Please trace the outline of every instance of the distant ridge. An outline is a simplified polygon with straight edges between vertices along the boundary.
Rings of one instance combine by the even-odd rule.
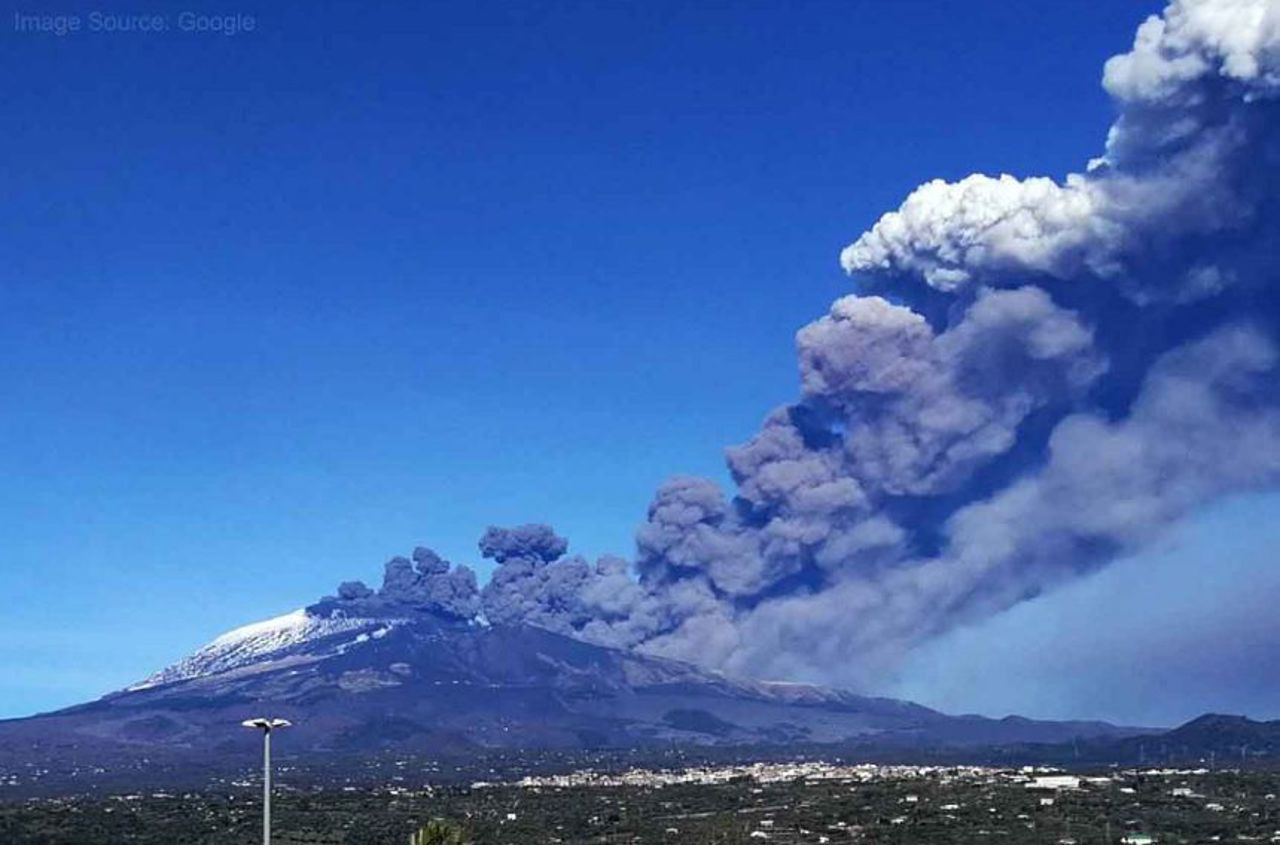
[[[1214,714],[1205,714],[1165,734],[1160,738],[1166,743],[1202,753],[1213,752],[1220,755],[1230,755],[1235,752],[1242,752],[1246,758],[1251,755],[1280,756],[1280,720],[1256,721],[1245,716]]]

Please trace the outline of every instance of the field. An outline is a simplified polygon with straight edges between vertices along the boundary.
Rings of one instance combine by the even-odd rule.
[[[694,769],[680,772],[631,771],[624,776],[584,773],[527,779],[521,783],[423,788],[331,787],[300,791],[282,784],[275,802],[275,842],[345,845],[400,845],[419,824],[436,817],[461,824],[475,843],[814,843],[820,845],[847,843],[1119,843],[1127,835],[1148,834],[1158,842],[1280,841],[1280,818],[1275,817],[1280,776],[1269,772],[1185,770],[1111,770],[1057,778],[1050,772],[1013,769],[853,766],[806,763]],[[259,796],[252,781],[243,779],[218,792],[26,800],[0,804],[0,841],[8,845],[80,845],[104,843],[236,845],[256,841],[260,823]]]

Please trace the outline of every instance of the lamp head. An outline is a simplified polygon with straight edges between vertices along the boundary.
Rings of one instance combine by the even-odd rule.
[[[279,719],[256,718],[243,721],[242,726],[248,728],[257,729],[269,732],[276,729],[291,728],[292,724],[289,720]]]

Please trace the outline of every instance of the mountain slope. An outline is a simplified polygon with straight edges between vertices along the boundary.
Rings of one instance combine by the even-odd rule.
[[[1247,763],[1263,759],[1273,760],[1280,755],[1280,720],[1258,721],[1246,717],[1211,713],[1203,715],[1156,737],[1133,737],[1102,744],[1103,751],[1115,760],[1137,760],[1150,763],[1176,763],[1180,764],[1216,762],[1225,765]]]
[[[1201,753],[1227,754],[1233,752],[1273,755],[1280,753],[1280,720],[1266,721],[1256,721],[1246,717],[1216,714],[1206,714],[1183,725],[1161,737],[1164,742]]]

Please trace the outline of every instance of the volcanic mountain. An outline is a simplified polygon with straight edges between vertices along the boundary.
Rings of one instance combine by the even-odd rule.
[[[535,627],[488,625],[429,602],[408,602],[349,588],[339,597],[225,634],[190,656],[127,689],[66,710],[0,724],[0,762],[27,762],[74,747],[83,766],[105,750],[204,756],[253,746],[237,727],[240,720],[265,714],[293,721],[288,747],[312,755],[361,755],[384,751],[447,756],[487,749],[576,749],[684,745],[825,743],[872,740],[912,746],[1064,741],[1076,737],[1114,737],[1127,731],[1102,723],[948,716],[916,704],[800,684],[764,682],[732,678],[680,662],[588,643]]]

